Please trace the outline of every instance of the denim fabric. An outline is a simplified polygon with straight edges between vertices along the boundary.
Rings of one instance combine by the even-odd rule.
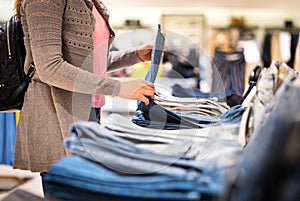
[[[191,129],[169,130],[160,130],[142,127],[138,126],[131,122],[127,118],[117,114],[110,114],[106,119],[103,126],[108,129],[115,135],[129,140],[140,144],[137,146],[141,146],[143,142],[150,143],[147,145],[147,149],[154,147],[156,152],[160,150],[159,145],[164,146],[168,145],[175,142],[183,143],[185,141],[192,142],[190,149],[184,156],[185,158],[196,159],[197,155],[195,156],[191,150],[195,148],[200,149],[198,148],[206,146],[201,144],[201,143],[205,144],[209,139],[225,140],[229,140],[236,141],[238,133],[239,127],[239,123],[233,124],[223,124],[216,126],[212,126],[200,129]],[[167,150],[165,148],[164,152],[165,154]],[[153,146],[149,144],[153,142]],[[196,155],[197,154],[201,151],[197,151]]]
[[[292,69],[284,63],[280,62],[274,60],[269,68],[265,68],[260,74],[260,77],[257,84],[257,92],[255,97],[253,101],[253,129],[256,130],[259,125],[264,118],[266,108],[270,103],[274,96],[277,90],[281,85],[284,80],[288,81],[292,79],[296,76],[297,72]]]
[[[171,201],[175,199],[171,198],[168,198],[170,199],[164,198],[138,198],[127,196],[122,195],[122,196],[105,193],[97,192],[81,188],[77,188],[72,186],[70,187],[64,184],[62,184],[51,182],[47,183],[48,178],[52,176],[52,175],[47,174],[43,174],[42,181],[44,184],[43,188],[45,193],[45,197],[55,201],[59,200],[80,201]],[[210,201],[212,200],[212,196],[202,195],[201,196],[201,201]],[[177,201],[185,201],[188,199],[177,199]],[[190,198],[187,200],[197,200],[199,201],[199,199],[194,199]]]
[[[299,133],[300,127],[300,106],[298,101],[294,101],[300,99],[300,80],[297,76],[293,79],[289,80],[284,80],[283,83],[277,91],[274,97],[267,106],[264,118],[252,136],[249,143],[245,149],[243,161],[236,180],[234,183],[229,200],[234,201],[248,201],[252,200],[261,201],[268,200],[279,201],[284,200],[295,201],[300,199],[300,187],[299,183],[300,167],[300,137]]]
[[[106,168],[101,165],[74,155],[73,156],[65,157],[58,161],[49,168],[49,172],[42,174],[43,183],[45,184],[45,191],[46,196],[58,198],[61,196],[67,196],[64,189],[78,188],[84,191],[88,191],[96,193],[100,193],[122,197],[146,199],[171,200],[199,200],[202,194],[205,195],[217,195],[221,192],[214,188],[219,186],[212,186],[213,182],[208,182],[210,177],[217,175],[212,172],[206,175],[202,175],[202,179],[195,174],[180,176],[172,176],[151,174],[147,175],[123,175]],[[65,187],[58,191],[51,190],[51,186],[54,187],[60,185]],[[78,193],[75,192],[76,197],[78,198]]]
[[[91,109],[89,117],[89,121],[92,121],[100,123],[101,117],[101,108],[97,108],[91,107]]]
[[[152,100],[149,98],[150,103],[147,105],[140,101],[138,101],[138,107],[136,111],[135,115],[132,119],[132,123],[133,122],[140,126],[161,129],[173,130],[174,129],[199,128],[206,126],[212,122],[205,117],[201,117],[196,119],[192,117],[178,113],[173,112],[162,107],[158,105]],[[160,30],[160,25],[158,28],[154,50],[152,53],[152,61],[151,63],[159,65],[161,58],[161,50],[156,53],[155,49],[159,50],[163,48],[164,44],[164,37]],[[158,69],[155,65],[151,65],[147,73],[145,80],[149,81],[154,83]],[[242,59],[241,57],[239,61]]]
[[[94,161],[98,161],[109,167],[124,173],[138,174],[142,174],[156,171],[162,174],[177,175],[187,174],[189,168],[197,169],[201,172],[202,171],[201,167],[193,161],[187,159],[185,156],[194,149],[190,149],[192,143],[188,141],[179,142],[175,141],[169,146],[173,150],[164,150],[160,152],[156,152],[146,148],[141,148],[135,143],[125,139],[123,139],[114,135],[108,130],[96,123],[92,122],[78,122],[72,125],[71,134],[72,137],[65,140],[65,147],[71,152]],[[170,164],[177,164],[171,167]]]
[[[14,157],[14,148],[16,136],[16,120],[15,113],[11,112],[3,112],[5,113],[0,113],[0,164],[2,164],[13,165]]]
[[[73,153],[100,163],[122,173],[139,174],[151,173],[156,172],[160,174],[171,175],[184,175],[189,174],[190,170],[201,172],[211,166],[215,166],[219,168],[225,167],[236,162],[230,153],[240,151],[241,147],[237,143],[238,123],[231,126],[226,124],[207,128],[203,131],[196,129],[192,129],[168,131],[160,131],[149,133],[148,128],[141,128],[136,130],[135,127],[130,128],[129,123],[119,118],[113,117],[110,124],[114,124],[114,128],[107,126],[107,122],[105,122],[105,127],[93,122],[78,122],[73,124],[71,132],[72,137],[65,140],[65,147]],[[128,135],[126,133],[140,136],[145,133],[144,140],[139,140]],[[147,141],[147,134],[150,139],[153,135],[159,137],[156,142]],[[221,159],[228,160],[216,166],[211,164],[218,164]],[[211,160],[212,156],[220,157],[220,159]],[[127,127],[127,132],[123,132],[125,127]],[[124,136],[119,135],[122,131]],[[157,141],[166,139],[166,141]],[[123,127],[120,131],[121,124]]]
[[[210,98],[217,97],[219,101],[226,101],[226,96],[230,96],[231,95],[236,94],[234,90],[230,89],[229,89],[222,93],[214,93],[216,92],[209,93],[205,93],[198,90],[200,89],[187,88],[183,87],[178,84],[174,84],[172,87],[172,95],[176,96],[177,97],[189,97],[206,98]]]
[[[213,71],[213,77],[212,92],[215,92],[224,91],[219,89],[223,87],[227,90],[231,90],[235,91],[237,95],[242,96],[244,92],[245,76],[245,68],[246,64],[243,51],[239,51],[231,53],[221,51],[217,49],[216,48],[212,63],[216,69],[216,70]],[[223,81],[223,86],[220,82],[219,77],[220,76]]]
[[[135,114],[132,118],[132,122],[140,126],[151,128],[171,130],[179,129],[196,128],[201,128],[216,125],[223,123],[235,123],[240,121],[243,112],[245,108],[243,106],[239,105],[233,107],[223,114],[211,117],[202,115],[198,115],[178,113],[173,112],[162,107],[158,105],[152,100],[150,100],[150,104],[146,105],[142,103],[138,104],[138,109]]]
[[[158,28],[156,38],[153,49],[152,50],[152,54],[150,67],[146,75],[145,80],[150,82],[154,83],[156,78],[160,62],[161,62],[162,56],[162,51],[164,47],[165,38],[164,34],[161,31],[160,25],[158,25]]]
[[[210,169],[212,167],[216,167],[219,169],[223,169],[236,164],[236,157],[233,156],[240,153],[242,147],[238,145],[238,135],[240,126],[239,123],[233,124],[223,124],[200,129],[161,130],[157,131],[156,129],[145,128],[137,126],[124,117],[114,114],[108,117],[104,123],[104,126],[110,130],[115,135],[129,140],[136,143],[138,147],[145,143],[153,143],[153,152],[157,152],[167,155],[170,151],[179,150],[181,149],[172,145],[177,142],[181,143],[186,142],[190,145],[189,150],[180,158],[185,158],[193,161],[196,165],[198,167],[204,168],[204,170]],[[146,147],[148,149],[152,146],[148,144]]]
[[[168,90],[162,87],[156,86],[155,89],[155,102],[163,107],[167,109],[169,109],[174,112],[178,112],[187,113],[197,114],[209,116],[214,116],[219,115],[226,112],[230,107],[228,106],[226,102],[222,101],[223,102],[220,101],[216,98],[207,98],[185,97],[177,97],[172,95],[170,90]]]
[[[224,102],[225,100],[227,104],[231,107],[233,106],[242,104],[243,100],[244,99],[240,96],[236,94],[234,90],[228,90],[230,89],[225,90],[225,96],[223,91],[223,93],[215,93],[217,92],[211,93],[205,93],[198,90],[200,89],[187,88],[183,87],[178,84],[176,84],[172,86],[172,95],[179,97],[187,97],[206,98],[210,98],[217,97],[218,100]]]

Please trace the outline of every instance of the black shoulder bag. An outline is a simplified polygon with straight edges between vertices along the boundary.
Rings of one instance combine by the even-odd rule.
[[[24,100],[25,93],[34,74],[35,70],[33,63],[31,64],[27,73],[24,72],[24,65],[26,53],[24,43],[23,36],[23,32],[20,20],[16,16],[12,16],[9,21],[4,24],[0,27],[0,111],[11,110],[11,109],[20,110],[22,109]]]

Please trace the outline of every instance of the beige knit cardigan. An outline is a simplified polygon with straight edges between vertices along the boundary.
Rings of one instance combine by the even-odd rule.
[[[64,139],[68,137],[70,125],[75,121],[84,121],[88,120],[91,104],[91,94],[116,95],[119,91],[119,81],[113,79],[96,75],[92,73],[93,55],[93,40],[92,35],[94,28],[95,20],[91,10],[93,3],[87,0],[23,0],[21,7],[21,20],[24,32],[24,40],[27,54],[25,64],[26,67],[32,60],[36,66],[36,72],[33,80],[26,94],[25,100],[17,130],[14,160],[14,168],[27,169],[40,172],[47,171],[49,166],[67,153],[63,145]],[[129,51],[121,53],[117,52],[109,54],[108,61],[108,70],[113,70],[134,64],[140,61],[134,51]],[[93,2],[106,21],[108,26],[108,14],[104,5],[100,2]],[[110,27],[111,33],[111,39],[115,36]]]

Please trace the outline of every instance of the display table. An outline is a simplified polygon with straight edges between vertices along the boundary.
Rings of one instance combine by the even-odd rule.
[[[41,180],[40,173],[35,173],[28,171],[23,170],[15,169],[8,165],[0,165],[0,200],[2,200],[17,190],[22,190],[30,193],[41,198],[43,198],[44,197]]]

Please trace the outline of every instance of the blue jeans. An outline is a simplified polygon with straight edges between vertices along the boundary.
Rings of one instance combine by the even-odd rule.
[[[158,71],[159,65],[161,61],[162,57],[162,51],[164,47],[165,37],[163,33],[161,31],[160,25],[158,25],[158,28],[156,38],[153,49],[152,50],[152,54],[150,67],[146,75],[145,80],[153,83],[155,82]]]
[[[273,61],[270,67],[265,69],[260,73],[260,77],[257,84],[257,90],[255,98],[253,102],[253,111],[254,109],[253,118],[253,129],[256,130],[259,125],[264,119],[266,109],[270,103],[274,98],[276,92],[279,87],[281,86],[282,82],[289,82],[295,75],[296,77],[297,72],[292,69],[285,64],[281,62],[275,61]],[[282,68],[286,69],[284,74],[280,76],[280,72]]]
[[[206,127],[219,125],[225,123],[236,123],[240,121],[243,113],[245,109],[243,106],[239,105],[232,107],[226,112],[220,115],[214,116],[212,117],[204,115],[186,114],[179,113],[173,112],[162,107],[158,105],[152,100],[150,100],[150,104],[146,105],[142,102],[139,103],[138,108],[135,114],[132,118],[132,122],[140,126],[151,128],[170,130],[182,129],[195,128],[202,128]]]
[[[3,112],[5,113],[0,113],[0,164],[2,164],[13,165],[14,157],[14,149],[16,134],[16,120],[15,113],[11,112]]]
[[[191,144],[193,143],[184,141],[182,142],[175,141],[172,145],[172,150],[168,151],[156,152],[146,148],[140,148],[140,145],[125,139],[115,136],[112,132],[100,125],[94,122],[78,122],[73,124],[71,131],[71,135],[72,137],[65,140],[65,147],[70,151],[76,154],[94,161],[98,161],[122,173],[141,174],[150,173],[154,171],[160,172],[161,174],[176,175],[183,175],[188,174],[190,168],[197,169],[200,173],[203,169],[194,161],[185,159],[190,158],[185,156],[189,154]],[[126,161],[129,157],[131,160]],[[174,166],[169,164],[176,164]]]
[[[294,78],[290,79],[285,79],[273,97],[266,106],[261,122],[254,131],[253,135],[250,140],[248,145],[246,146],[242,164],[238,171],[237,178],[234,182],[234,187],[229,197],[231,201],[237,201],[241,200],[245,201],[256,200],[256,201],[271,200],[275,201],[284,200],[295,201],[300,199],[300,187],[299,183],[300,179],[300,137],[299,133],[300,127],[300,106],[298,100],[300,100],[300,78],[295,74]]]
[[[72,156],[62,158],[50,167],[49,172],[41,174],[46,197],[63,198],[70,200],[74,199],[79,200],[78,193],[86,191],[91,193],[95,193],[120,197],[124,197],[135,199],[179,200],[199,200],[202,195],[217,195],[218,191],[215,191],[209,188],[211,186],[204,180],[206,179],[200,180],[194,179],[188,175],[184,176],[178,176],[156,175],[156,174],[132,176],[128,175],[121,175],[100,165],[74,155]],[[67,193],[74,188],[79,189],[79,192]],[[89,193],[85,193],[87,197],[81,197],[82,200],[89,198]],[[212,175],[207,175],[208,177]]]
[[[207,93],[201,92],[199,89],[187,88],[180,86],[182,85],[176,84],[172,86],[172,94],[177,97],[188,97],[205,98],[209,98],[216,97],[221,101],[226,101],[226,97],[231,95],[236,94],[234,90],[225,90],[225,92],[215,93],[217,92]]]
[[[232,53],[226,52],[216,49],[215,52],[212,63],[214,67],[215,65],[216,70],[213,71],[213,77],[212,92],[214,92],[219,91],[220,87],[224,86],[226,91],[227,90],[231,90],[235,91],[237,95],[242,96],[244,92],[245,74],[245,68],[246,64],[244,56],[244,53],[241,51],[234,52]],[[220,75],[223,81],[223,84],[222,82],[221,84],[219,79],[215,79]]]

